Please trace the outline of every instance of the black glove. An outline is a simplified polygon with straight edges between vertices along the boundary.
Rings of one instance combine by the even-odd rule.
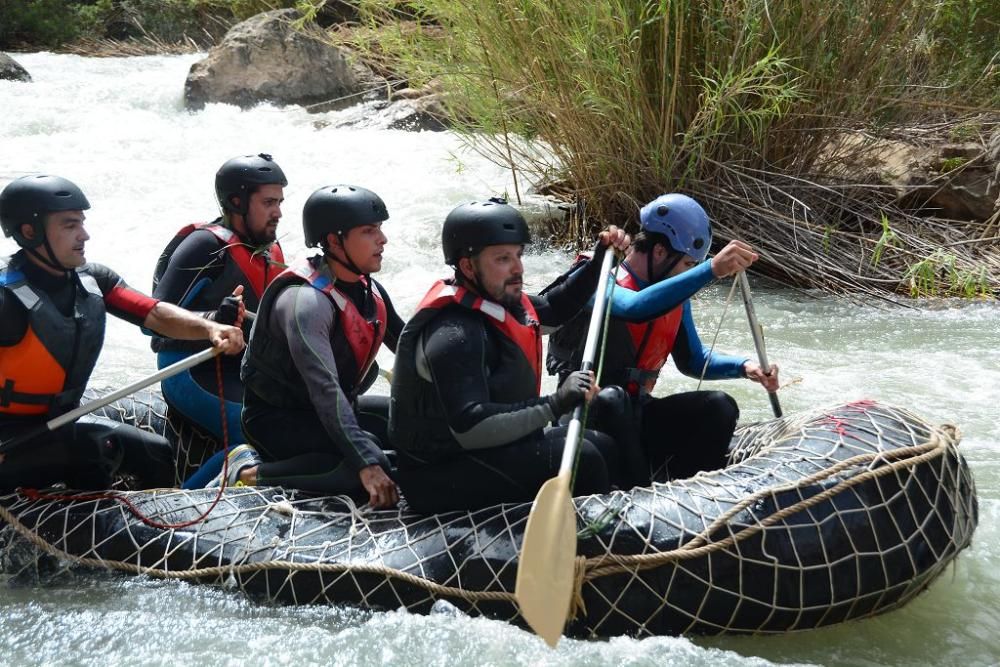
[[[593,386],[589,371],[578,370],[571,373],[557,390],[553,397],[553,409],[557,416],[567,412],[583,402],[587,392]]]
[[[235,325],[238,317],[241,297],[233,296],[227,296],[222,301],[213,318],[217,323],[230,326]]]

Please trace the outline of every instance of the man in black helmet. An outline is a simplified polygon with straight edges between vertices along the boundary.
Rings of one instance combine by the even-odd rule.
[[[230,355],[243,350],[242,331],[210,321],[132,290],[114,271],[102,265],[85,263],[85,244],[90,237],[84,227],[84,213],[90,206],[82,191],[69,180],[54,176],[27,176],[9,183],[0,194],[0,222],[5,236],[13,237],[22,250],[0,261],[0,440],[6,441],[32,431],[47,421],[77,407],[102,347],[106,312],[171,337],[207,341]],[[20,486],[38,488],[61,481],[74,488],[93,489],[108,488],[117,472],[131,474],[142,487],[171,486],[174,478],[173,450],[165,439],[102,418],[84,417],[74,423],[38,437],[0,455],[0,491],[6,492]]]
[[[398,501],[398,493],[374,426],[360,421],[368,410],[358,399],[377,377],[376,353],[383,342],[393,351],[403,326],[384,289],[369,275],[380,270],[386,238],[381,225],[389,217],[384,203],[375,193],[358,186],[338,185],[321,188],[308,197],[303,210],[304,241],[309,247],[319,246],[323,253],[283,271],[268,287],[261,302],[241,371],[245,386],[243,431],[249,444],[231,451],[228,483],[279,485],[322,494],[365,493],[372,507],[390,507]]]
[[[222,165],[215,176],[215,193],[222,215],[212,222],[191,224],[181,229],[165,248],[158,261],[153,278],[153,297],[196,311],[218,322],[241,325],[248,339],[251,318],[239,318],[245,307],[255,313],[266,285],[285,268],[282,250],[276,236],[287,179],[282,170],[269,154],[263,154],[233,157]],[[164,397],[171,408],[220,439],[223,435],[214,363],[205,363],[161,382]],[[241,357],[231,357],[223,363],[223,382],[229,440],[243,443],[241,420],[243,386],[239,376]],[[157,336],[151,341],[161,369],[203,349],[205,343],[175,340]],[[184,483],[184,488],[201,488],[218,473],[223,462],[220,451]]]
[[[544,428],[596,392],[592,372],[573,372],[553,395],[539,396],[541,373],[541,327],[557,326],[575,316],[594,294],[604,253],[609,246],[625,249],[629,238],[614,226],[602,233],[590,263],[563,283],[549,287],[540,297],[523,294],[522,251],[532,238],[521,214],[501,199],[460,205],[446,217],[442,234],[445,261],[455,268],[454,278],[437,282],[423,299],[401,335],[394,368],[390,414],[390,440],[399,453],[398,479],[410,506],[420,512],[473,509],[498,503],[530,501],[544,482],[557,473],[565,440],[565,428]],[[588,432],[580,450],[574,490],[581,494],[606,492],[619,464],[613,441],[595,432]]]

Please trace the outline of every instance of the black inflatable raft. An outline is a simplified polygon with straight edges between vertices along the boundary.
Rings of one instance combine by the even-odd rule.
[[[865,401],[791,416],[741,429],[736,436],[730,465],[725,470],[624,492],[576,499],[579,534],[575,597],[567,635],[587,637],[697,633],[767,633],[806,629],[876,614],[899,607],[928,586],[970,541],[979,517],[975,488],[968,465],[958,451],[956,428],[932,426],[905,410]],[[523,624],[513,599],[518,553],[530,504],[504,505],[478,511],[419,516],[405,510],[371,511],[343,497],[308,499],[278,488],[230,488],[204,521],[182,529],[162,529],[142,523],[137,514],[165,524],[195,520],[214,500],[214,490],[120,492],[135,509],[116,499],[45,500],[16,495],[0,496],[0,552],[6,572],[29,574],[51,557],[84,569],[97,567],[239,588],[252,596],[293,604],[346,603],[371,608],[427,612],[436,600],[445,599],[467,612]],[[186,462],[191,434],[166,421],[160,402],[130,399],[106,412],[166,432],[179,441]]]

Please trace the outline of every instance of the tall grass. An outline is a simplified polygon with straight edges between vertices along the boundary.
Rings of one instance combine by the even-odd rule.
[[[363,0],[362,9],[373,31],[356,33],[356,39],[373,53],[390,53],[403,74],[416,83],[437,79],[446,91],[449,113],[480,149],[531,180],[562,180],[601,221],[634,222],[640,204],[667,190],[687,191],[706,202],[722,238],[740,236],[752,239],[770,260],[772,273],[794,282],[859,288],[907,290],[905,253],[924,258],[935,244],[910,241],[916,220],[893,208],[891,198],[840,183],[836,175],[858,159],[866,144],[838,142],[844,131],[911,122],[959,101],[965,106],[1000,100],[1000,69],[990,65],[1000,44],[982,25],[999,25],[1000,5],[993,0],[964,0],[979,11],[975,35],[964,35],[958,0],[934,3],[918,0],[477,0]],[[839,265],[853,265],[841,278],[815,277],[816,267],[798,256],[808,239],[810,252],[846,253]],[[896,233],[893,247],[878,244],[887,215]],[[945,41],[967,51],[961,73],[953,65],[961,59],[942,47]],[[413,22],[399,22],[400,11],[411,15]]]

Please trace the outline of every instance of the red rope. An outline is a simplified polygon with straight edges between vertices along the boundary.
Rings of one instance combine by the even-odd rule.
[[[172,530],[188,527],[203,522],[214,509],[220,501],[228,479],[228,456],[229,440],[221,362],[221,357],[215,356],[217,385],[220,402],[220,414],[222,426],[224,459],[222,473],[222,482],[216,495],[208,509],[202,514],[194,519],[185,522],[175,523],[160,522],[150,518],[146,515],[126,496],[116,493],[103,492],[91,494],[43,494],[38,489],[19,488],[18,492],[30,500],[69,501],[113,500],[122,504],[141,522],[157,529]]]

